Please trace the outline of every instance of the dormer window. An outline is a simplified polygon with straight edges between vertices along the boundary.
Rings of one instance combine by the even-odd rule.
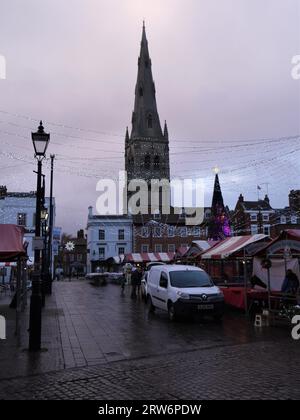
[[[286,224],[287,220],[286,221],[286,216],[281,216],[280,222],[282,223],[280,224]]]
[[[145,67],[148,68],[149,66],[149,61],[147,60],[145,60]]]
[[[143,89],[141,86],[139,89],[139,96],[142,97],[143,95]]]
[[[147,118],[147,124],[148,128],[152,129],[153,127],[153,119],[151,114],[149,114]]]

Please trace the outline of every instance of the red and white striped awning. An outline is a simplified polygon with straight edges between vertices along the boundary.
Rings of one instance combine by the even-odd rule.
[[[268,238],[268,236],[263,234],[257,234],[255,235],[239,236],[228,238],[222,241],[201,255],[201,259],[221,259],[226,258],[236,252],[241,250],[245,247],[251,244]]]
[[[0,262],[0,267],[4,267],[15,266],[17,265],[16,262]]]
[[[0,268],[3,267],[15,267],[17,266],[17,262],[0,262]],[[27,263],[27,266],[33,266],[34,264],[34,262],[33,261],[28,259],[26,263]]]
[[[153,262],[169,262],[173,260],[174,258],[175,253],[173,252],[169,252],[165,253],[162,252],[158,253],[138,253],[126,254],[125,257],[124,262],[138,263]]]

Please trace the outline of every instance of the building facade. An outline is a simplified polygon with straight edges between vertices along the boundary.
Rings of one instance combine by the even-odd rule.
[[[87,270],[87,239],[85,235],[83,228],[77,232],[77,236],[75,237],[66,236],[62,238],[61,244],[58,257],[56,261],[56,267],[62,268],[65,276],[82,276],[86,274]]]
[[[199,226],[187,226],[185,213],[178,215],[173,213],[169,215],[158,214],[145,216],[141,215],[134,217],[134,223],[133,227],[134,231],[133,238],[133,251],[137,253],[158,252],[174,252],[180,248],[187,248],[195,240],[206,239],[208,236],[209,222],[211,218],[211,208],[204,208],[204,222]]]
[[[271,232],[271,227],[274,221],[275,210],[271,207],[269,198],[266,194],[264,200],[250,201],[246,201],[241,193],[238,200],[236,205],[232,220],[234,231],[234,236],[245,235],[264,234],[270,236]]]
[[[300,214],[299,191],[292,190],[289,195],[289,206],[281,209],[276,209],[272,208],[269,198],[266,194],[264,200],[252,201],[245,201],[241,193],[235,209],[232,215],[232,221],[234,228],[234,232],[235,236],[240,235],[245,235],[261,233],[265,234],[274,238],[280,234],[282,230],[289,229],[300,229]]]
[[[8,192],[6,186],[0,186],[0,224],[13,224],[25,227],[25,232],[24,239],[28,244],[27,251],[29,259],[29,264],[34,264],[34,251],[32,248],[32,241],[35,235],[35,225],[36,203],[36,192]],[[53,197],[53,224],[55,224],[55,200]],[[45,197],[45,206],[48,210],[50,206],[50,199]]]
[[[283,230],[290,229],[300,229],[300,213],[294,210],[289,207],[287,207],[283,209],[275,209],[275,212],[272,225],[271,226],[271,237],[274,238],[278,236]]]
[[[106,260],[111,257],[126,254],[132,252],[133,234],[133,225],[132,218],[128,216],[111,215],[109,216],[93,215],[93,207],[89,207],[87,226],[87,273],[95,272],[98,266],[102,264]]]
[[[289,194],[289,208],[294,211],[299,212],[300,212],[300,190],[291,190]]]

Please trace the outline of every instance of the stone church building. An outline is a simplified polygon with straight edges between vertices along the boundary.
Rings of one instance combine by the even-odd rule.
[[[134,109],[132,115],[132,126],[130,134],[127,127],[125,141],[125,168],[129,182],[134,179],[140,179],[145,180],[150,188],[151,180],[155,179],[160,180],[165,179],[170,181],[169,135],[166,121],[162,129],[156,101],[156,91],[152,71],[152,62],[150,57],[145,27],[143,24],[140,54],[138,61],[138,70],[135,94]],[[152,215],[150,207],[151,201],[149,192],[149,207],[143,214],[133,215],[133,252],[173,252],[180,247],[186,247],[194,240],[207,237],[207,226],[186,226],[184,209],[180,214],[175,214],[174,207],[170,208],[170,214],[163,214],[160,196],[160,204]],[[209,209],[205,209],[205,216],[208,220],[210,216]]]

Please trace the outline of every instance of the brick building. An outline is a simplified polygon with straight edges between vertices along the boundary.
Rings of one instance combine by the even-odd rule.
[[[76,237],[63,237],[57,262],[57,266],[62,266],[63,270],[65,276],[74,275],[83,275],[86,273],[87,261],[87,240],[84,233],[84,230],[79,230]]]
[[[289,194],[289,208],[294,211],[299,212],[300,210],[300,190],[291,190]]]
[[[271,235],[271,226],[273,222],[275,211],[270,204],[269,198],[267,194],[263,200],[251,201],[246,201],[243,195],[241,194],[236,205],[232,218],[233,230],[234,236],[245,235],[251,235],[262,233],[260,234]]]
[[[156,214],[153,218],[151,215],[138,215],[134,217],[134,223],[133,248],[134,252],[173,252],[182,247],[189,247],[194,240],[206,239],[208,236],[208,227],[211,216],[211,212],[210,208],[204,208],[204,222],[199,226],[187,226],[184,212],[180,215],[175,214],[165,215]]]
[[[276,209],[272,208],[269,198],[267,194],[263,200],[251,201],[246,201],[241,193],[234,211],[231,216],[235,236],[240,235],[245,235],[261,233],[268,235],[274,238],[279,235],[282,230],[289,229],[300,229],[300,202],[299,204],[300,191],[296,191],[292,190],[289,195],[289,206],[281,209]]]

